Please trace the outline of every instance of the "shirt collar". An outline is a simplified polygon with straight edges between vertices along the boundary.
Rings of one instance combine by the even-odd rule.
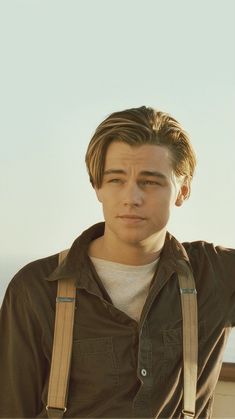
[[[88,255],[88,248],[91,241],[103,235],[105,223],[101,222],[94,225],[83,232],[73,243],[65,259],[46,279],[52,281],[73,276],[76,279],[77,285],[83,288],[90,288],[89,284],[94,276],[94,267]],[[184,246],[175,239],[171,234],[167,232],[165,242],[160,256],[161,266],[163,263],[168,271],[178,271],[178,260],[184,260],[189,264],[189,259]]]

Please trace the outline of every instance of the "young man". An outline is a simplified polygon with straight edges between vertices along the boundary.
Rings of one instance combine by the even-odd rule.
[[[231,327],[235,325],[235,250],[217,247],[202,241],[181,244],[167,232],[167,225],[173,205],[181,206],[188,197],[196,160],[187,135],[177,121],[167,114],[144,107],[113,113],[98,127],[88,147],[86,161],[91,183],[103,208],[105,222],[95,225],[83,232],[73,244],[64,262],[58,267],[58,255],[54,255],[27,265],[14,277],[8,288],[1,311],[0,326],[1,339],[0,344],[0,417],[47,417],[46,408],[53,339],[57,285],[58,279],[75,278],[77,294],[71,366],[66,417],[80,418],[181,418],[183,407],[183,336],[182,313],[178,279],[179,269],[183,261],[193,271],[197,292],[198,316],[198,364],[195,418],[211,418],[213,393],[220,371],[224,348]]]

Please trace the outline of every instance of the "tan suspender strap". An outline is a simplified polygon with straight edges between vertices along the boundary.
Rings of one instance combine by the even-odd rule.
[[[59,257],[58,264],[60,265],[66,257],[69,251],[69,249],[66,249],[64,250],[59,253]]]
[[[197,379],[198,349],[198,327],[197,304],[197,293],[193,274],[190,267],[186,262],[182,261],[182,268],[178,274],[179,284],[180,288],[183,322],[183,349],[184,371],[184,391],[183,395],[184,399],[184,407],[182,413],[184,415],[184,419],[194,418],[195,414]]]
[[[76,295],[76,288],[73,278],[65,278],[58,281],[54,334],[52,357],[49,384],[47,404],[47,413],[49,418],[61,418],[66,410],[68,387],[71,359],[72,348],[73,330]],[[59,264],[67,256],[68,251],[63,251],[59,256]]]
[[[48,417],[57,419],[62,418],[66,409],[71,358],[75,304],[76,294],[76,289],[73,278],[63,279],[58,281],[58,287],[56,303],[56,310],[53,347],[47,405],[47,411]],[[178,276],[181,298],[183,325],[183,352],[184,374],[184,407],[182,413],[185,419],[194,418],[195,414],[196,391],[197,379],[198,345],[197,294],[193,274],[188,264],[184,261],[179,261],[180,270]],[[62,251],[59,256],[59,262],[60,264],[69,251]]]

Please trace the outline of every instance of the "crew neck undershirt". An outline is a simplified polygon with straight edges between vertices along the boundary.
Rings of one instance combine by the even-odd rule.
[[[90,257],[101,280],[115,307],[127,314],[130,317],[139,322],[142,310],[148,294],[151,281],[156,270],[159,258],[149,264],[137,266],[131,265],[127,265],[109,261],[94,257]]]

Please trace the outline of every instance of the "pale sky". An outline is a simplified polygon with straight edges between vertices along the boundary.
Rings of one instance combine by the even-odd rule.
[[[89,140],[97,125],[112,111],[144,105],[168,112],[181,122],[190,136],[199,159],[190,200],[175,210],[168,230],[181,241],[205,240],[229,247],[235,247],[235,177],[234,173],[235,161],[234,117],[235,101],[235,0],[117,0],[0,0],[0,100],[1,114],[0,135],[1,147],[0,182],[1,202],[0,303],[7,284],[18,269],[31,260],[55,253],[69,246],[83,229],[103,219],[101,208],[89,183],[84,162],[84,156]],[[225,359],[235,361],[235,351],[229,348]],[[235,347],[235,332],[228,345]]]

